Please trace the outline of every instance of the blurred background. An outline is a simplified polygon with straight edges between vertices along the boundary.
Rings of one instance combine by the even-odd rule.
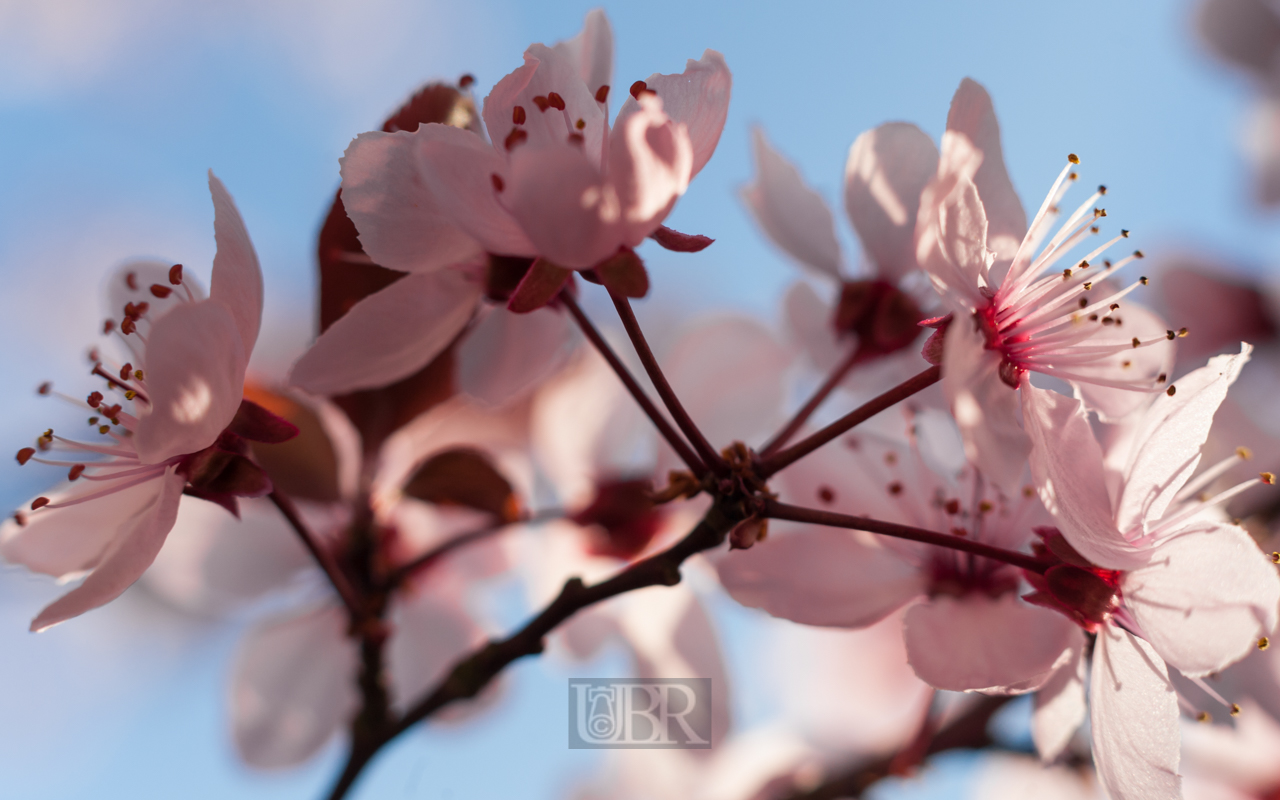
[[[7,375],[2,434],[14,450],[70,413],[36,398],[34,387],[49,379],[76,395],[85,382],[83,354],[99,332],[101,283],[109,268],[138,255],[182,262],[205,281],[213,254],[212,215],[204,172],[212,167],[234,195],[254,240],[265,272],[267,305],[254,367],[262,379],[280,378],[314,335],[315,236],[338,183],[338,159],[354,135],[373,128],[425,81],[475,75],[477,99],[520,62],[525,45],[571,37],[595,3],[409,0],[237,0],[208,4],[137,0],[0,0],[0,273],[5,313],[0,319],[0,373]],[[1241,134],[1256,91],[1245,77],[1213,58],[1196,36],[1193,4],[1163,0],[1045,4],[1017,2],[718,2],[656,0],[605,5],[615,31],[617,88],[655,72],[678,72],[707,47],[722,51],[734,73],[733,103],[718,151],[668,222],[674,228],[717,238],[715,246],[693,257],[644,246],[655,287],[641,314],[683,320],[708,310],[739,309],[774,321],[794,270],[754,227],[738,196],[752,175],[749,130],[759,125],[839,213],[844,160],[856,134],[887,120],[910,120],[937,138],[959,79],[969,75],[988,87],[1000,118],[1008,168],[1025,205],[1034,211],[1069,151],[1081,155],[1083,182],[1109,185],[1108,212],[1154,260],[1191,251],[1260,275],[1276,265],[1279,221],[1255,204]],[[246,619],[192,621],[133,589],[123,600],[39,636],[26,633],[29,618],[59,590],[49,582],[8,567],[0,575],[0,788],[3,797],[317,797],[341,762],[337,743],[300,770],[258,773],[240,765],[230,740],[225,705],[230,660]],[[599,763],[598,752],[565,749],[565,675],[611,674],[615,654],[571,669],[550,658],[517,664],[496,709],[464,725],[435,726],[405,737],[380,758],[354,796],[388,798],[566,797]],[[736,725],[766,723],[776,711],[775,677],[762,666],[775,623],[723,599],[711,606],[728,656]],[[949,757],[918,780],[884,786],[878,797],[953,797],[966,786],[973,764],[962,755]],[[0,502],[14,508],[50,481],[50,474],[0,461]],[[516,588],[498,585],[493,602],[513,626],[521,618]],[[846,224],[836,223],[847,253],[859,252]]]

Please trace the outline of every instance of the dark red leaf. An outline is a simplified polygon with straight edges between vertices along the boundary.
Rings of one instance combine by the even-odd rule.
[[[510,484],[483,453],[469,448],[459,448],[440,453],[430,458],[419,467],[402,489],[405,495],[436,504],[462,506],[487,512],[504,521],[513,521],[519,515],[519,501]]]
[[[253,451],[256,461],[267,473],[276,487],[290,497],[321,502],[336,502],[340,499],[337,452],[318,416],[310,408],[284,395],[251,385],[246,385],[246,394],[256,403],[275,415],[286,420],[297,428],[299,434],[291,440],[276,444],[254,443]]]
[[[661,225],[649,236],[663,247],[671,251],[688,253],[697,252],[705,249],[712,244],[715,240],[707,236],[682,233]]]
[[[509,299],[507,308],[514,313],[529,313],[550,303],[573,275],[573,271],[559,267],[544,259],[535,260]]]
[[[606,261],[597,266],[594,271],[601,282],[614,294],[636,299],[645,297],[649,290],[649,279],[643,262],[635,252],[629,249],[623,249]]]
[[[272,444],[277,444],[289,441],[299,434],[299,430],[297,426],[249,399],[242,399],[241,404],[227,430],[251,441]]]

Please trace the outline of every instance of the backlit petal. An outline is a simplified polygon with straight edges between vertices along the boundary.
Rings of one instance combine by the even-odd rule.
[[[805,183],[795,166],[773,149],[760,128],[753,130],[753,146],[756,168],[756,181],[743,192],[744,201],[761,226],[774,243],[804,266],[825,277],[839,280],[842,260],[834,229],[833,217],[825,201]]]
[[[846,165],[844,195],[846,211],[879,277],[895,283],[917,266],[914,240],[921,194],[938,169],[938,149],[928,135],[910,123],[890,122],[861,134],[851,147]]]

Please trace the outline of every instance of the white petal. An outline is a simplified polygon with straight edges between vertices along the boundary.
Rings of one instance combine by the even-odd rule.
[[[1020,489],[1030,442],[1018,422],[1018,391],[1005,384],[998,375],[999,355],[986,349],[983,337],[967,317],[957,317],[947,330],[943,360],[943,388],[965,443],[965,452],[986,478],[1011,494]]]
[[[1100,779],[1113,800],[1165,800],[1181,797],[1179,774],[1180,743],[1178,703],[1164,664],[1149,644],[1118,628],[1105,624],[1099,631],[1093,657],[1090,704],[1094,762]]]
[[[832,370],[846,354],[850,343],[839,338],[833,323],[834,309],[822,299],[806,281],[796,281],[789,289],[784,300],[784,312],[787,326],[795,341],[803,348],[817,371],[824,374]]]
[[[684,72],[679,74],[653,74],[646,79],[647,88],[656,92],[662,101],[665,112],[674,122],[686,124],[693,150],[692,175],[696,176],[710,159],[716,148],[726,120],[731,91],[732,77],[722,55],[709,48],[698,61],[688,60]],[[628,116],[638,110],[639,106],[635,98],[628,97],[615,120],[615,127],[621,126]]]
[[[215,238],[217,249],[212,268],[210,297],[224,305],[233,316],[241,336],[245,355],[252,353],[259,332],[263,303],[263,280],[259,262],[243,221],[231,197],[223,185],[210,170],[208,176],[215,212]]]
[[[1031,728],[1033,740],[1041,759],[1046,762],[1052,762],[1062,753],[1084,720],[1086,712],[1084,680],[1083,636],[1078,633],[1071,658],[1036,692]]]
[[[577,341],[575,330],[564,310],[546,307],[527,314],[517,314],[500,307],[486,308],[460,345],[457,354],[457,378],[459,391],[489,406],[500,406],[525,395],[562,365]]]
[[[573,38],[556,44],[552,49],[574,63],[578,64],[580,76],[590,94],[594,96],[599,87],[612,84],[613,56],[613,36],[610,23],[603,9],[592,9],[585,17],[583,29]]]

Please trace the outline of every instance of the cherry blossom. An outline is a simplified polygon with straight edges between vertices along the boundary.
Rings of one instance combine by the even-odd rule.
[[[1134,421],[1135,435],[1120,440],[1121,453],[1108,453],[1108,461],[1123,466],[1110,471],[1079,400],[1045,390],[1024,386],[1024,415],[1033,446],[1031,464],[1042,498],[1062,531],[1049,534],[1045,544],[1064,561],[1036,579],[1037,601],[1062,610],[1098,636],[1093,657],[1090,706],[1095,760],[1102,781],[1115,798],[1174,796],[1178,790],[1178,702],[1168,667],[1194,680],[1218,671],[1243,657],[1275,627],[1280,611],[1280,577],[1247,533],[1215,512],[1215,508],[1258,482],[1253,480],[1206,498],[1197,493],[1233,463],[1216,464],[1195,476],[1215,412],[1250,355],[1246,344],[1238,355],[1214,357],[1206,366],[1183,377]],[[1269,472],[1260,480],[1274,482]]]
[[[1018,420],[1017,391],[1033,371],[1071,382],[1091,406],[1110,419],[1129,414],[1168,377],[1166,340],[1178,334],[1165,330],[1150,314],[1130,307],[1121,316],[1119,301],[1148,280],[1143,276],[1119,291],[1101,288],[1121,269],[1143,255],[1140,250],[1113,263],[1102,255],[1129,235],[1127,230],[1068,262],[1062,259],[1096,234],[1106,211],[1094,206],[1107,190],[1101,186],[1050,233],[1065,193],[1078,178],[1074,154],[1059,175],[1029,227],[1003,163],[998,127],[989,97],[981,86],[966,78],[954,97],[942,143],[938,172],[922,196],[917,229],[917,257],[956,316],[945,339],[943,385],[972,459],[990,481],[1009,489],[1016,484],[1030,446]]]
[[[4,527],[0,549],[6,560],[61,579],[89,576],[77,587],[44,609],[30,625],[40,631],[111,601],[137,580],[153,561],[174,524],[183,492],[208,498],[235,510],[236,496],[260,496],[272,490],[270,480],[247,456],[246,440],[281,441],[296,432],[291,426],[242,397],[246,367],[258,334],[262,307],[262,278],[258,261],[238,211],[221,182],[210,173],[216,247],[209,298],[203,300],[181,267],[128,266],[117,279],[115,292],[131,294],[120,322],[108,321],[106,331],[120,333],[131,350],[131,361],[109,368],[95,360],[94,374],[106,380],[110,391],[124,394],[117,404],[100,390],[75,403],[87,409],[100,441],[81,442],[46,430],[34,447],[18,451],[18,462],[35,461],[68,469],[68,483],[32,502],[30,512],[19,512]],[[36,455],[52,449],[71,455],[57,459]]]

